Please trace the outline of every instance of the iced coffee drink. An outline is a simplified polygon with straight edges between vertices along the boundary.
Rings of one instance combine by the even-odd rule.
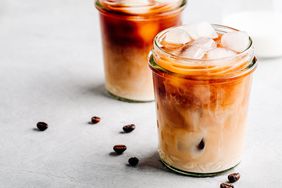
[[[185,6],[187,0],[96,0],[96,8],[99,10],[102,36],[104,59],[105,83],[105,87],[110,94],[120,99],[135,101],[150,101],[154,100],[152,77],[147,64],[147,57],[150,50],[152,49],[153,39],[158,32],[172,26],[180,25],[181,21],[181,13]]]
[[[251,86],[252,74],[256,67],[256,60],[253,53],[252,41],[246,33],[232,28],[218,25],[211,25],[207,23],[200,23],[198,24],[174,27],[163,31],[156,36],[153,49],[150,55],[149,63],[153,72],[154,90],[156,99],[157,117],[157,123],[159,138],[159,151],[160,157],[164,164],[174,171],[185,174],[197,176],[211,176],[227,170],[237,165],[240,161],[240,157],[243,147],[249,96]]]

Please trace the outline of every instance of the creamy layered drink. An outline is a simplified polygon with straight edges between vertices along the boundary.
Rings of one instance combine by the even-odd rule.
[[[154,99],[152,79],[151,73],[147,64],[147,56],[152,47],[153,39],[158,32],[172,26],[180,25],[181,21],[181,13],[186,3],[186,0],[96,0],[96,7],[100,13],[100,18],[102,37],[104,57],[105,83],[106,88],[109,93],[121,99],[136,101],[151,101]]]
[[[159,138],[159,153],[162,161],[170,168],[178,172],[198,176],[210,176],[229,169],[237,165],[240,161],[240,157],[243,146],[250,89],[252,73],[255,69],[256,65],[256,60],[253,53],[252,41],[246,33],[232,28],[218,25],[211,25],[207,23],[196,24],[176,27],[163,31],[156,36],[153,49],[150,55],[149,63],[153,73],[154,88],[156,100],[157,116],[157,123]]]

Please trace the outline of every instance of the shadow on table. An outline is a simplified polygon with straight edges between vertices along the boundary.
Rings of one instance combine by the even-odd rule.
[[[140,162],[138,166],[140,170],[150,170],[154,169],[160,171],[162,171],[168,173],[173,173],[173,172],[169,170],[169,169],[164,166],[159,157],[159,156],[158,152],[155,152],[153,153],[147,157],[144,158],[140,160]]]
[[[96,95],[104,97],[111,99],[114,99],[107,91],[105,88],[104,84],[99,84],[97,85],[92,87],[86,88],[85,88],[83,93],[87,95],[94,96],[92,95]]]
[[[138,103],[145,103],[142,101],[136,101],[128,99],[123,98],[115,95],[116,94],[113,94],[106,90],[104,84],[99,84],[99,85],[89,88],[84,89],[84,91],[83,93],[87,95],[97,95],[109,98],[110,99],[117,101],[121,101],[124,102],[137,104]],[[153,102],[151,101],[147,101],[149,102],[144,102],[146,103]]]
[[[161,171],[167,174],[171,175],[175,175],[179,177],[184,177],[187,179],[188,177],[191,178],[202,178],[204,177],[196,176],[189,176],[183,174],[177,173],[169,169],[161,162],[158,152],[154,152],[146,158],[141,159],[139,163],[138,168],[143,171],[147,171],[146,170],[150,171],[154,170],[159,171]],[[206,177],[204,178],[208,178],[210,177]]]
[[[87,94],[91,95],[95,94],[96,95],[100,95],[109,97],[104,86],[104,84],[99,84],[91,87],[90,85],[88,88],[85,88],[84,93]]]

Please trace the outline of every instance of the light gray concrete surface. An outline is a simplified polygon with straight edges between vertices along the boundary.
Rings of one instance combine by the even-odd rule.
[[[170,172],[161,165],[156,153],[157,141],[154,103],[136,104],[125,103],[111,99],[105,95],[103,87],[103,75],[100,33],[97,14],[92,1],[66,0],[0,0],[0,187],[6,188],[23,187],[100,187],[110,188],[117,187],[130,188],[157,187],[168,188],[173,187],[182,188],[191,187],[204,188],[219,187],[219,183],[226,181],[226,175],[209,178],[194,178],[178,175]],[[254,76],[254,82],[251,99],[246,146],[241,164],[234,170],[240,172],[242,177],[235,187],[243,188],[255,187],[264,188],[268,187],[277,188],[282,186],[282,179],[280,173],[282,169],[282,117],[281,113],[282,99],[282,59],[260,60],[260,64]],[[121,156],[111,156],[112,146],[118,143],[125,143],[128,147],[128,151]],[[120,134],[122,125],[128,123],[135,123],[138,127],[132,134]],[[131,168],[126,165],[129,156],[136,156],[140,158],[140,165],[136,168]],[[49,127],[44,133],[33,130],[39,120],[49,122]],[[101,116],[102,120],[98,125],[93,126],[86,124],[92,115]],[[201,17],[190,11],[193,7],[191,2],[191,7],[185,10],[185,20],[189,22],[189,14],[196,20]],[[207,16],[209,21],[218,20],[218,14],[213,17]]]

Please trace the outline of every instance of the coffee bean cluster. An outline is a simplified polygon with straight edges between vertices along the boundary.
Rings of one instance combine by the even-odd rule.
[[[114,144],[113,149],[117,155],[121,155],[127,148],[127,146],[122,144],[118,144],[120,145],[115,145]],[[136,128],[135,124],[127,124],[122,127],[124,133],[128,133],[132,132]],[[128,160],[128,165],[134,167],[138,165],[139,161],[140,160],[136,157],[130,157]]]
[[[234,188],[234,185],[232,184],[240,179],[240,174],[238,173],[232,173],[228,175],[228,182],[222,183],[220,184],[220,188]],[[113,146],[113,149],[117,155],[121,155],[122,154],[127,150],[127,146],[122,144],[118,144]],[[128,133],[132,132],[136,128],[135,124],[128,124],[123,126],[123,133]],[[128,164],[133,167],[135,167],[138,165],[139,161],[140,160],[136,157],[130,157],[128,160]],[[48,124],[44,122],[40,121],[42,122],[38,122],[37,125],[38,130],[43,131],[44,131],[48,128]],[[97,116],[93,116],[90,123],[92,124],[96,124],[100,122],[101,120],[101,118]],[[203,150],[205,146],[205,141],[203,138],[198,145],[197,147],[199,150]]]
[[[234,186],[235,185],[231,184],[239,180],[240,178],[240,174],[238,173],[231,173],[233,174],[229,174],[228,177],[228,183],[222,183],[220,184],[220,188],[234,188]]]

